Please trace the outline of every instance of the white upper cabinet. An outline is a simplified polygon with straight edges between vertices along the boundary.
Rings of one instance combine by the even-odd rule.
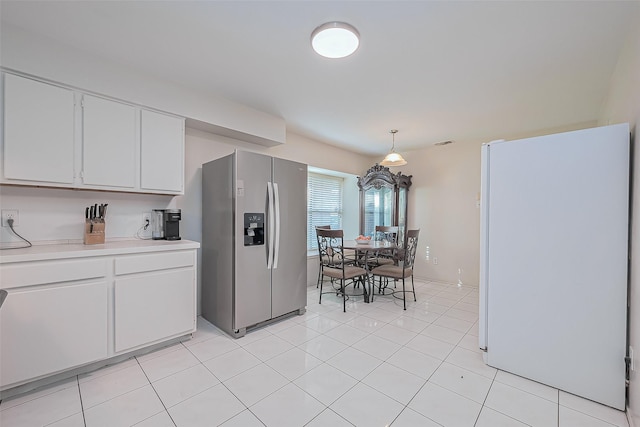
[[[74,184],[74,93],[64,88],[5,73],[4,88],[4,147],[3,151],[4,183],[16,180],[38,181],[43,183]]]
[[[8,73],[3,73],[4,129],[0,153],[0,183],[11,184],[163,194],[184,194],[184,118],[152,111],[127,103],[87,94],[80,91]]]
[[[83,113],[83,184],[116,187],[134,188],[136,184],[136,166],[137,138],[137,110],[132,106],[84,94],[82,103]]]
[[[150,111],[141,110],[141,188],[147,190],[165,190],[179,193],[183,193],[184,171],[184,119]]]

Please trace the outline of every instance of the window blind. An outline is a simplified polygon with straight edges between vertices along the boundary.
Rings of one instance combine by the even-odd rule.
[[[339,177],[314,173],[308,173],[308,180],[307,221],[307,246],[308,250],[312,250],[317,249],[317,240],[315,227],[330,225],[332,229],[342,229],[343,205],[343,185],[344,179]]]

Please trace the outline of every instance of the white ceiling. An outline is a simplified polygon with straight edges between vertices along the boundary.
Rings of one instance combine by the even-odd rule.
[[[391,144],[390,128],[400,129],[395,141],[399,152],[443,141],[489,140],[516,134],[597,120],[622,44],[630,27],[632,11],[640,6],[638,1],[530,1],[492,2],[484,1],[13,1],[1,0],[1,20],[179,84],[227,98],[286,119],[288,130],[368,155],[388,152]],[[315,54],[310,48],[310,35],[315,27],[329,21],[345,21],[356,27],[361,35],[360,49],[346,59],[326,59]]]

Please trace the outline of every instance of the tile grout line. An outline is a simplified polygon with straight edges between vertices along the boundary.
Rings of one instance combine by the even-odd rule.
[[[560,425],[560,391],[558,388],[557,393],[557,426],[559,427]]]
[[[76,382],[78,389],[79,397],[81,408],[81,412],[82,414],[84,427],[87,427],[86,420],[85,412],[84,409],[84,405],[82,397],[82,394],[79,381],[79,375],[76,375]]]
[[[445,359],[441,360],[439,365],[433,371],[426,380],[424,384],[420,387],[409,401],[408,401],[403,410],[394,420],[395,423],[395,421],[405,409],[412,409],[408,407],[410,404],[420,392],[429,382],[429,381],[435,373],[443,364],[445,362],[446,356]],[[415,411],[418,413],[428,419],[434,422],[437,424],[442,425],[424,414],[418,411]],[[449,354],[451,353],[450,351]]]
[[[350,425],[355,427],[354,425],[339,414],[331,409],[327,406],[326,405],[325,409],[318,414],[303,426],[307,426],[317,418],[323,413],[328,410],[329,411],[333,412],[335,414]]]
[[[175,421],[169,412],[164,402],[159,395],[153,384],[149,378],[146,372],[139,361],[136,357],[136,361],[141,370],[142,371],[157,397],[174,426],[177,427],[177,425]],[[157,415],[162,412],[158,412],[157,414],[154,414],[150,417],[149,417],[144,420],[140,421],[141,422],[142,422],[153,417]]]
[[[493,386],[496,376],[497,378],[497,370],[493,377],[489,388],[481,405],[481,408],[478,414],[474,423],[474,427],[478,422],[479,418],[482,412],[485,407],[486,402]]]
[[[218,380],[220,385],[221,385],[244,406],[245,410],[250,412],[261,424],[266,427],[264,423],[236,394],[222,381],[203,363],[205,362],[199,362]],[[265,399],[274,393],[283,388],[289,384],[285,384],[285,385],[277,389],[261,399],[255,402],[252,406]],[[243,371],[231,377],[226,380],[227,381],[260,365],[260,364]],[[243,410],[220,423],[220,425],[223,424],[237,416],[244,411]],[[196,395],[189,397],[192,398],[203,393],[208,390],[216,386],[212,386],[206,390],[196,394]],[[266,362],[258,358],[260,362],[269,368],[275,370],[266,364]],[[243,350],[248,351],[251,355],[252,353],[240,346]],[[283,375],[276,371],[280,375],[284,377]],[[222,354],[226,354],[230,352],[226,352]],[[286,381],[289,379],[285,377]]]

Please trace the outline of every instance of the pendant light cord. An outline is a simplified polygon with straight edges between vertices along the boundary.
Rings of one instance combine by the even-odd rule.
[[[395,152],[395,134],[399,131],[395,130],[391,130],[390,132],[392,135],[392,148],[391,152]]]

